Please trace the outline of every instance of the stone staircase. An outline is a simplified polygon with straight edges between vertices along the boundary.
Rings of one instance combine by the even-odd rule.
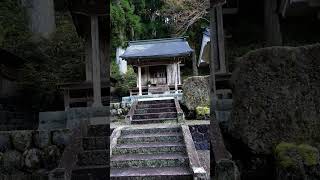
[[[129,129],[122,129],[118,136],[117,140],[114,145],[111,144],[112,151],[111,154],[111,179],[115,180],[136,179],[142,179],[163,180],[161,179],[184,180],[193,179],[193,174],[189,164],[189,159],[181,127],[177,126],[175,127],[141,128],[137,127]]]
[[[109,133],[110,125],[90,125],[88,129],[87,136],[82,138],[82,146],[83,150],[77,155],[77,160],[76,167],[72,171],[72,180],[105,180],[109,178],[109,174],[108,172],[110,165],[109,166],[110,160],[110,152],[109,148],[110,136],[110,131]]]
[[[167,100],[162,100],[144,101],[140,101],[136,104],[132,117],[131,124],[149,124],[156,123],[173,122],[177,122],[177,112],[176,105],[174,99],[171,99]]]

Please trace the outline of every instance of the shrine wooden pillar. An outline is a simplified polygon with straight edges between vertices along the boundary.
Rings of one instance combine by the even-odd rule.
[[[175,89],[175,93],[179,92],[178,91],[178,67],[177,69],[178,63],[175,62],[174,65],[174,77]]]
[[[93,102],[92,106],[94,107],[98,107],[102,106],[101,95],[101,83],[100,64],[100,58],[99,37],[99,31],[98,16],[93,16],[95,15],[91,16],[91,32],[92,52],[92,73],[93,93]]]
[[[101,78],[103,77],[105,81],[109,81],[109,77],[106,69],[110,69],[105,67],[109,60],[107,53],[109,41],[109,37],[103,32],[107,32],[109,20],[110,11],[110,7],[108,1],[104,0],[92,0],[88,1],[70,0],[66,0],[68,6],[74,21],[75,21],[75,26],[77,30],[78,35],[84,38],[86,42],[85,46],[86,48],[86,81],[92,83],[93,95],[93,103],[91,102],[87,102],[88,105],[92,103],[92,107],[98,107],[102,106],[101,87]]]

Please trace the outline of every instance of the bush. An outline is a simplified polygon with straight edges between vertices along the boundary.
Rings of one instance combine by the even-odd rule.
[[[132,66],[128,66],[127,68],[127,72],[125,74],[121,75],[119,71],[119,68],[115,61],[114,60],[111,64],[111,77],[115,79],[117,82],[115,89],[116,87],[116,95],[121,96],[119,97],[127,96],[129,93],[129,89],[135,87],[136,85],[136,77],[137,77]]]

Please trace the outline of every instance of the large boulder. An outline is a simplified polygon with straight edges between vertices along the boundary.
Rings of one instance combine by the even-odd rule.
[[[302,144],[298,145],[291,143],[281,143],[275,147],[275,156],[277,171],[277,180],[284,180],[291,179],[289,180],[311,179],[320,179],[320,175],[319,150],[316,148],[306,144]]]
[[[27,131],[27,130],[25,131],[13,131],[12,134],[12,143],[15,149],[21,152],[23,152],[31,146],[32,142],[32,131]]]
[[[52,169],[58,166],[59,160],[60,162],[61,155],[60,151],[58,147],[54,145],[50,146],[49,146],[44,149],[43,160],[44,158],[44,165],[46,169]]]
[[[233,143],[237,145],[234,149],[234,152],[242,151],[233,157],[246,161],[243,165],[247,172],[259,172],[259,175],[266,176],[272,174],[273,162],[271,157],[273,156],[273,150],[280,142],[307,143],[316,147],[320,148],[320,86],[320,44],[301,47],[274,47],[261,49],[250,52],[239,59],[238,64],[232,76],[233,92],[233,109],[231,115],[231,121],[228,127],[228,137],[231,137]],[[261,177],[256,176],[254,179]]]
[[[14,150],[10,150],[6,152],[5,152],[2,157],[2,162],[3,170],[7,173],[14,173],[19,171],[22,167],[22,154],[19,152]]]
[[[183,97],[182,101],[185,106],[190,110],[194,110],[199,106],[209,106],[210,104],[210,95],[209,76],[193,76],[195,77],[190,77],[185,80],[182,87],[183,91]]]
[[[40,168],[42,163],[43,152],[38,149],[33,148],[33,149],[26,150],[23,154],[23,164],[26,169],[30,171],[34,171]]]
[[[239,59],[240,64],[233,74],[232,80],[234,88],[233,92],[234,102],[230,131],[233,136],[248,146],[253,153],[262,154],[270,154],[274,146],[282,141],[287,142],[294,142],[301,141],[308,142],[320,139],[320,67],[320,44],[302,47],[275,47],[262,49],[251,52]]]
[[[56,130],[52,132],[52,142],[53,144],[58,146],[60,148],[64,148],[70,143],[71,135],[71,131],[68,129],[63,129],[59,130]]]

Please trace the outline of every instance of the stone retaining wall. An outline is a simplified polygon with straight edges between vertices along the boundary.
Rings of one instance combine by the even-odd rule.
[[[124,103],[111,103],[110,106],[110,115],[114,117],[118,116],[119,117],[124,117],[129,112],[130,108],[130,104]]]
[[[65,147],[69,144],[71,135],[71,131],[67,129],[58,129],[60,130],[48,131],[25,130],[17,131],[0,131],[0,178],[2,177],[5,179],[10,177],[7,175],[27,176],[32,174],[36,176],[46,176],[49,171],[57,167],[60,159]]]
[[[208,150],[210,149],[209,138],[209,124],[205,124],[207,125],[189,125],[189,128],[196,148],[196,150]]]
[[[39,115],[39,130],[45,130],[50,131],[54,129],[59,129],[68,128],[72,129],[73,127],[77,127],[77,125],[80,121],[81,120],[87,120],[92,118],[101,117],[108,117],[110,114],[110,109],[107,105],[103,107],[89,107],[71,108],[65,111],[45,112],[40,112]]]

